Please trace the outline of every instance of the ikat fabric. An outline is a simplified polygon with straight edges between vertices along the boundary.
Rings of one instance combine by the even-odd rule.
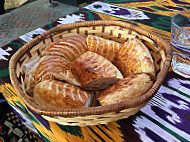
[[[156,34],[165,39],[169,42],[170,38],[170,26],[171,16],[175,13],[183,10],[190,9],[190,0],[102,0],[93,3],[79,10],[60,18],[52,23],[48,24],[21,36],[0,48],[0,79],[1,85],[0,89],[2,93],[15,113],[16,113],[26,126],[30,128],[33,132],[37,134],[46,142],[73,142],[78,141],[93,142],[97,141],[108,142],[114,141],[121,142],[125,141],[144,142],[186,142],[190,141],[190,80],[182,77],[176,74],[170,69],[166,78],[159,90],[146,106],[140,110],[137,114],[129,117],[129,118],[110,123],[106,125],[101,125],[81,127],[65,126],[57,124],[56,123],[47,121],[37,114],[31,111],[18,96],[10,82],[8,64],[11,57],[18,49],[38,35],[58,25],[82,21],[99,20],[120,20],[140,26]],[[4,36],[1,33],[0,36]]]

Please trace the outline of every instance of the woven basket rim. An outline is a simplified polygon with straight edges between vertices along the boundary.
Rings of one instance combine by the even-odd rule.
[[[71,117],[91,115],[98,115],[112,112],[116,112],[116,113],[124,109],[126,109],[138,106],[143,104],[149,101],[154,95],[158,90],[162,83],[169,69],[172,57],[172,51],[171,47],[165,40],[158,36],[138,26],[134,25],[130,23],[120,21],[100,20],[96,21],[87,21],[68,24],[58,26],[51,29],[38,36],[34,39],[31,41],[27,43],[14,54],[11,59],[9,63],[10,77],[12,84],[19,96],[30,109],[38,114],[42,115],[51,116],[51,117],[56,116]],[[97,25],[110,26],[120,26],[124,28],[130,29],[137,32],[142,34],[152,39],[157,43],[161,43],[161,44],[164,48],[167,56],[163,67],[157,76],[157,80],[154,83],[150,90],[141,96],[134,99],[105,106],[99,106],[86,108],[76,109],[52,109],[46,108],[39,106],[27,97],[27,94],[23,92],[21,88],[18,84],[19,84],[19,82],[16,76],[16,63],[19,58],[31,47],[33,46],[40,41],[42,41],[46,36],[51,34],[59,30],[68,29],[79,27],[92,26],[99,26]]]

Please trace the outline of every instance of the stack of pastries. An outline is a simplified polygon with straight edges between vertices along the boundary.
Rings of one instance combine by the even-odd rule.
[[[25,78],[24,82],[25,90],[29,95],[33,97],[34,101],[40,106],[48,108],[65,108],[63,109],[81,108],[94,106],[97,100],[98,105],[108,105],[124,101],[133,99],[144,94],[150,89],[153,84],[153,81],[155,77],[155,73],[154,62],[150,53],[146,46],[138,39],[130,39],[122,44],[115,41],[106,39],[92,35],[85,36],[81,35],[77,35],[73,36],[65,37],[54,42],[42,52],[42,57],[26,63],[22,66],[25,73]]]

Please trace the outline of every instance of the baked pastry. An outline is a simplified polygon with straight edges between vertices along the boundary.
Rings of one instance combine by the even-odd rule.
[[[143,74],[130,75],[123,79],[118,81],[106,90],[103,91],[99,94],[98,94],[97,98],[101,105],[110,105],[108,104],[118,103],[122,101],[131,100],[140,96],[145,93],[150,89],[153,84],[153,83],[151,80],[149,75],[142,73]]]
[[[55,55],[48,55],[44,56],[36,62],[35,62],[34,66],[30,67],[30,68],[25,74],[25,80],[26,92],[29,92],[27,93],[32,94],[33,89],[35,85],[42,81],[47,80],[51,80],[55,79],[59,80],[63,80],[71,84],[78,86],[80,86],[80,84],[78,81],[76,76],[74,75],[73,74],[70,69],[70,64],[67,60],[62,57]]]
[[[43,51],[42,55],[58,55],[63,57],[67,60],[71,62],[82,54],[87,51],[86,36],[79,35],[75,35],[75,36],[64,37],[64,38],[58,40],[53,43]]]
[[[126,42],[125,42],[123,46],[119,51],[114,61],[114,63],[121,72],[122,73],[124,77],[127,77],[129,75],[139,73],[146,73],[150,75],[152,79],[155,77],[155,72],[154,63],[151,55],[149,51],[143,43],[139,40],[134,38],[135,39],[130,39]]]
[[[120,43],[110,40],[109,40],[99,37],[91,35],[90,34],[87,38],[88,51],[91,51],[96,53],[102,56],[111,62],[113,62],[115,57],[117,53],[121,47],[122,45]]]
[[[33,94],[33,89],[35,85],[34,76],[35,70],[34,70],[39,64],[39,62],[40,58],[39,58],[37,59],[36,59],[32,61],[26,62],[22,67],[22,73],[26,74],[25,75],[24,82],[24,86],[25,86],[24,88],[27,93],[32,96]]]
[[[118,80],[123,78],[123,77],[119,70],[109,61],[105,58],[93,52],[88,51],[86,52],[75,60],[76,61],[73,61],[71,68],[72,72],[78,76],[79,81],[84,89],[91,90],[98,90],[105,89]]]
[[[85,91],[75,86],[71,85],[67,83],[64,83],[60,81],[52,80],[45,80],[36,85],[34,89],[34,101],[40,106],[42,106],[48,108],[62,108],[66,109],[77,108],[82,108],[90,106],[92,101],[93,95],[93,93],[91,92]]]

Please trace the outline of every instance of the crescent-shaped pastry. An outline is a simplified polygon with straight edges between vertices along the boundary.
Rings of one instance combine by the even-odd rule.
[[[114,61],[114,63],[124,76],[125,77],[127,77],[129,75],[139,73],[146,73],[150,75],[153,80],[155,76],[155,72],[154,63],[152,57],[149,51],[146,47],[140,40],[136,39],[130,39],[126,42],[125,42],[123,46],[118,53]]]
[[[88,51],[86,52],[75,60],[72,64],[71,68],[72,72],[78,76],[79,81],[84,89],[91,90],[98,90],[105,89],[115,82],[116,81],[123,78],[122,74],[120,72],[112,63],[105,58],[93,52]]]
[[[67,60],[60,56],[54,55],[47,55],[45,56],[44,56],[37,62],[35,64],[32,68],[25,73],[25,80],[26,92],[29,92],[27,93],[32,94],[32,91],[35,85],[40,82],[46,80],[53,80],[51,79],[63,80],[71,84],[78,86],[80,86],[80,84],[78,81],[76,76],[72,74],[71,70],[70,69],[70,64]]]
[[[52,80],[45,80],[36,85],[34,89],[34,101],[40,106],[48,108],[62,108],[66,109],[77,108],[82,108],[90,106],[92,101],[93,95],[91,92],[85,91],[75,86],[71,85],[67,83],[64,83],[60,81]]]
[[[91,51],[96,53],[102,56],[111,62],[113,62],[115,57],[117,53],[121,47],[122,45],[120,43],[110,40],[109,40],[99,37],[91,35],[90,34],[87,38],[87,41],[88,51]]]
[[[75,36],[64,37],[64,38],[58,40],[53,43],[43,51],[42,55],[59,55],[63,57],[67,60],[71,62],[82,54],[87,51],[86,36],[79,35],[75,35]]]
[[[141,74],[131,75],[123,79],[118,81],[106,90],[103,91],[99,94],[98,94],[97,98],[101,105],[107,105],[121,102],[122,101],[130,100],[138,97],[147,92],[151,87],[153,83],[151,80],[149,75],[143,73]]]

